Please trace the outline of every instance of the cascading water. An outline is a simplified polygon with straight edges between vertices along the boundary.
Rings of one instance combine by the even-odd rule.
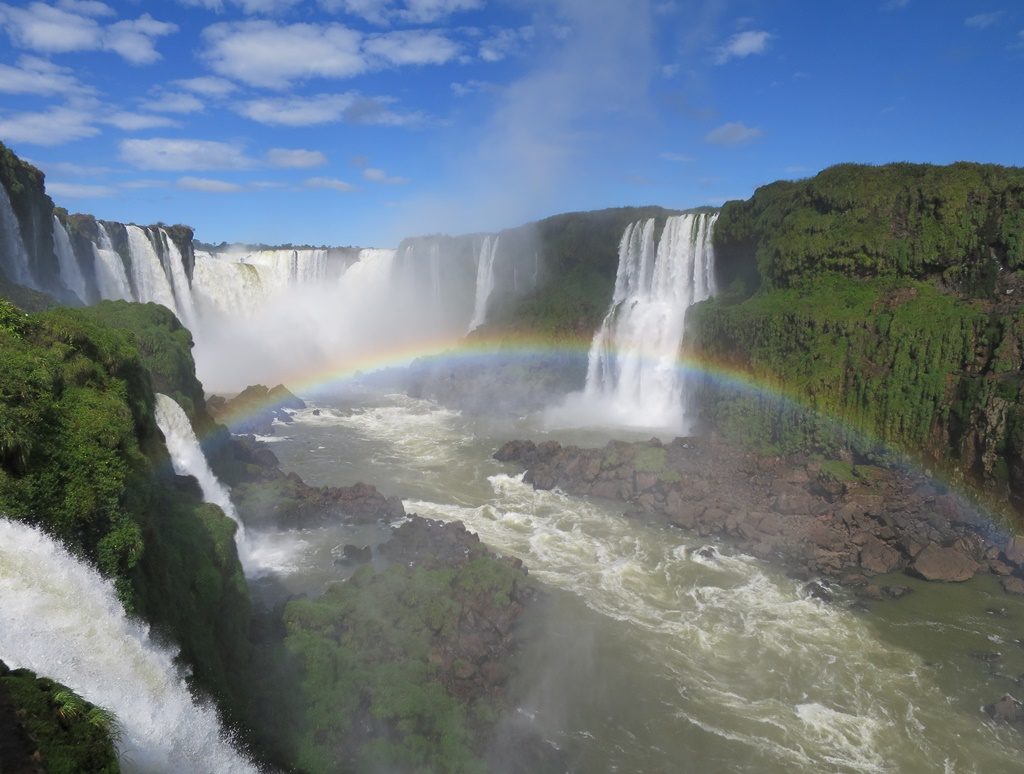
[[[714,294],[714,262],[712,235],[717,213],[699,213],[668,217],[661,238],[655,244],[655,219],[640,221],[627,227],[619,246],[619,261],[612,303],[590,347],[585,390],[566,404],[566,413],[587,416],[593,424],[665,429],[674,432],[686,432],[683,392],[683,381],[676,363],[684,332],[686,312],[694,304]]]
[[[83,302],[87,299],[86,283],[72,246],[69,235],[61,222],[55,215],[53,219],[53,232],[54,248],[58,261],[60,278],[63,284]]]
[[[125,225],[130,259],[132,285],[134,289],[134,300],[141,302],[153,302],[162,305],[178,314],[178,311],[173,291],[160,259],[146,231],[136,225]]]
[[[0,268],[9,281],[33,288],[37,287],[29,267],[29,256],[25,247],[18,220],[7,192],[4,186],[0,184],[0,241]]]
[[[133,300],[132,290],[121,258],[114,248],[108,232],[102,223],[97,223],[98,236],[99,242],[93,245],[95,273],[98,290],[101,298],[105,300]]]
[[[248,553],[244,527],[226,488],[216,477],[210,467],[188,417],[179,404],[167,395],[156,393],[155,419],[165,439],[175,472],[179,475],[189,475],[197,479],[205,501],[219,506],[237,525],[235,538],[240,560],[244,569],[249,570]]]
[[[467,332],[472,332],[486,321],[487,305],[495,284],[494,264],[497,253],[500,237],[487,235],[484,240],[479,252],[474,310]]]
[[[20,523],[0,519],[0,659],[13,668],[26,668],[65,684],[88,701],[113,711],[121,733],[116,742],[122,766],[126,771],[151,772],[189,771],[256,772],[256,768],[233,749],[213,707],[195,701],[174,663],[175,653],[151,641],[147,627],[127,619],[112,584],[44,533]]]
[[[197,319],[190,284],[186,274],[183,256],[177,246],[164,229],[158,229],[158,235],[162,243],[161,257],[165,270],[171,281],[171,285],[176,304],[175,309],[181,322],[190,329],[194,329]]]

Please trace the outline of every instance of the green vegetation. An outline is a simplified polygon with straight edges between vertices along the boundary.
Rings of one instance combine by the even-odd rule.
[[[150,376],[135,341],[160,341],[177,351],[161,353],[169,362],[190,361],[188,336],[177,333],[173,316],[155,305],[105,304],[94,310],[61,309],[29,316],[0,300],[0,513],[40,526],[113,578],[127,609],[141,615],[178,644],[198,683],[230,708],[241,707],[247,684],[249,599],[233,541],[234,525],[217,507],[202,504],[200,493],[179,488],[153,417],[154,399]],[[131,333],[106,323],[121,310],[129,315]]]
[[[0,662],[0,729],[10,735],[12,724],[19,725],[24,736],[24,753],[29,756],[38,754],[41,763],[50,774],[75,774],[87,772],[98,774],[116,774],[120,769],[114,745],[118,730],[112,715],[105,709],[91,705],[66,687],[44,678],[38,678],[27,670],[10,671]]]
[[[727,387],[705,390],[707,416],[724,432],[767,449],[820,451],[832,456],[843,446],[871,456],[879,440],[944,470],[956,480],[973,482],[1004,503],[1024,495],[1024,395],[1021,391],[1024,344],[1024,310],[1016,293],[1024,283],[1024,170],[972,164],[943,167],[898,164],[882,167],[838,166],[805,181],[776,183],[759,189],[750,200],[725,204],[715,234],[720,282],[728,291],[692,309],[686,346],[697,355],[747,373],[767,389],[759,394]]]
[[[331,587],[320,599],[289,602],[285,614],[287,633],[284,646],[299,668],[301,704],[306,710],[296,731],[298,742],[294,760],[304,770],[315,771],[483,772],[479,731],[493,725],[496,709],[486,695],[467,701],[458,697],[455,685],[477,668],[459,650],[460,631],[465,619],[481,609],[502,610],[513,604],[515,582],[520,573],[505,562],[482,556],[458,568],[393,565],[382,572],[363,567],[349,582]]]
[[[634,467],[637,472],[658,473],[665,471],[666,463],[666,453],[664,448],[660,447],[644,447],[637,450],[634,460]]]
[[[758,189],[750,200],[729,202],[723,206],[714,239],[728,279],[750,275],[748,262],[754,259],[761,278],[772,288],[802,284],[827,271],[853,277],[894,276],[919,278],[941,274],[949,285],[971,294],[989,291],[1000,267],[1011,270],[1024,269],[1024,169],[967,163],[948,166],[897,164],[874,167],[848,164],[832,167],[809,179],[797,182],[777,182]]]

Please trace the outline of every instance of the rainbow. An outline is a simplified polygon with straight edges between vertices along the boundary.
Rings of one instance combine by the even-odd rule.
[[[585,363],[592,339],[575,336],[548,336],[505,332],[498,336],[473,334],[464,338],[435,339],[377,351],[355,358],[348,358],[316,369],[289,374],[283,383],[297,396],[313,397],[369,374],[391,368],[406,367],[423,358],[433,364],[486,366],[490,360],[497,364],[515,360],[560,359]],[[825,412],[805,396],[776,380],[757,376],[733,364],[681,354],[674,365],[687,377],[699,378],[717,387],[752,396],[822,420],[842,437],[856,441],[861,448],[881,450],[902,467],[937,482],[958,496],[986,518],[997,532],[1003,533],[1012,528],[1014,517],[1007,512],[1007,504],[991,500],[969,484],[957,470],[942,470],[942,465],[909,449],[901,448],[833,412]],[[274,406],[273,400],[248,404],[243,410],[220,418],[230,424],[245,420]]]

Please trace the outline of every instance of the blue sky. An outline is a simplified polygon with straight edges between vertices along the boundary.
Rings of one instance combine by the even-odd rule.
[[[116,221],[187,223],[206,241],[393,246],[405,234],[495,229],[563,211],[649,203],[681,208],[747,197],[760,183],[808,175],[837,162],[973,160],[1020,165],[1024,151],[1024,5],[944,0],[334,0],[51,0],[0,4],[0,139],[44,170],[56,204]]]

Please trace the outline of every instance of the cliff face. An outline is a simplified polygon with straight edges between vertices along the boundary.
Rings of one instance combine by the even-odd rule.
[[[1024,497],[1024,394],[1021,390],[1024,338],[1024,170],[969,164],[941,167],[901,164],[880,167],[839,166],[803,182],[766,185],[748,201],[725,204],[715,234],[721,296],[694,308],[685,346],[694,354],[744,372],[769,388],[757,396],[705,382],[701,394],[705,417],[720,427],[784,448],[864,444],[865,437],[892,444],[943,469],[956,479],[976,482],[999,499]],[[783,394],[829,417],[828,422],[770,394]]]
[[[57,262],[54,254],[51,223],[54,207],[52,200],[46,195],[43,184],[44,176],[41,171],[21,160],[6,147],[0,143],[0,183],[5,189],[13,210],[28,259],[29,283],[40,289],[44,289],[59,282]],[[9,261],[12,256],[4,256],[0,263],[7,280],[13,282],[17,281]],[[6,248],[8,243],[6,238],[0,241]]]

